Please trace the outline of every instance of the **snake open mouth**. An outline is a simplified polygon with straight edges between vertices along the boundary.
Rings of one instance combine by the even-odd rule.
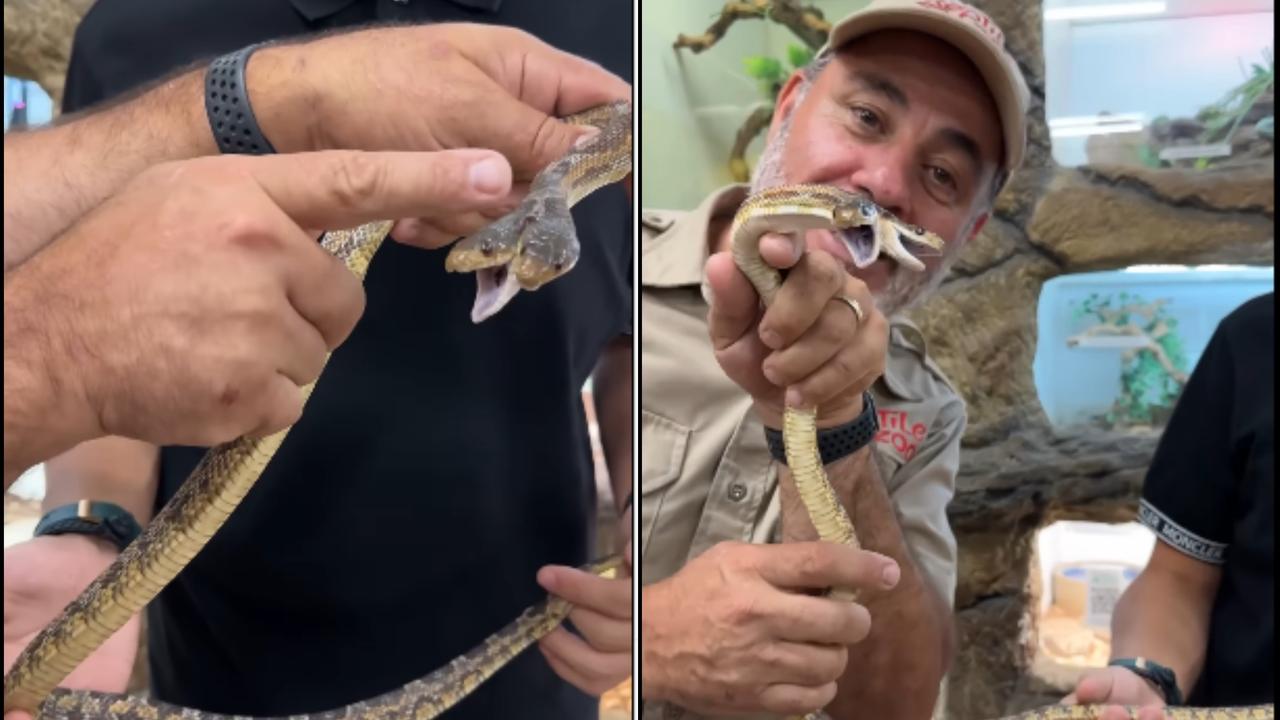
[[[839,236],[850,250],[855,266],[861,269],[870,265],[877,259],[878,251],[874,230],[870,225],[860,225],[838,231]]]
[[[925,266],[919,257],[937,254],[937,250],[927,243],[900,232],[887,223],[881,223],[880,234],[876,232],[877,226],[869,224],[856,225],[838,230],[838,235],[848,248],[856,268],[863,269],[868,267],[878,260],[882,253],[907,269],[919,272],[925,271]]]
[[[477,288],[471,315],[473,323],[480,323],[501,311],[520,290],[518,279],[509,270],[509,264],[503,264],[476,270]]]

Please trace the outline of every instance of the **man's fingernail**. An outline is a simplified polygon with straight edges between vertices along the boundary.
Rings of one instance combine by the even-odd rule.
[[[545,566],[537,575],[537,582],[546,589],[550,591],[556,583],[556,572],[549,566]]]
[[[762,368],[762,373],[769,382],[775,385],[779,385],[775,370],[771,367],[766,366]]]
[[[882,572],[882,580],[887,588],[892,588],[896,585],[900,577],[900,570],[896,563],[885,566]]]
[[[496,158],[489,158],[473,164],[470,169],[469,179],[472,189],[483,194],[495,194],[505,192],[509,181],[509,169],[504,162]]]
[[[785,398],[785,402],[788,407],[797,408],[802,407],[803,397],[799,389],[793,387],[787,390]]]
[[[775,331],[767,329],[762,329],[760,333],[761,340],[764,344],[772,349],[778,349],[778,345],[780,344],[780,339]]]
[[[573,146],[576,149],[580,149],[588,144],[598,136],[601,131],[597,128],[590,128],[575,139]]]

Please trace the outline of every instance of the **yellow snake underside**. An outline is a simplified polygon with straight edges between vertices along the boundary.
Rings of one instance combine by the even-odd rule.
[[[288,433],[288,428],[262,439],[242,438],[211,449],[170,501],[131,545],[23,651],[4,678],[4,712],[19,709],[35,712],[37,720],[210,720],[233,717],[173,706],[143,698],[55,687],[84,659],[149,602],[190,562],[231,514],[262,473]],[[478,322],[498,312],[521,289],[532,290],[572,269],[580,251],[569,208],[596,189],[623,179],[631,172],[631,105],[623,100],[565,118],[566,122],[593,129],[575,147],[536,176],[525,199],[517,209],[480,232],[455,244],[445,263],[450,272],[476,271],[478,287],[473,320]],[[434,718],[457,703],[518,654],[559,625],[570,609],[563,600],[551,597],[531,607],[471,651],[425,677],[380,696],[323,713],[289,716],[295,720]],[[393,226],[393,221],[379,221],[352,229],[326,232],[321,244],[343,261],[362,281],[372,258]],[[495,298],[482,273],[500,273],[502,293]],[[616,570],[616,558],[586,568],[606,576]],[[302,389],[308,398],[313,384]]]
[[[731,230],[732,248],[735,263],[756,289],[766,307],[771,304],[782,283],[782,274],[764,261],[758,250],[762,235],[773,232],[795,237],[809,230],[828,230],[846,243],[857,267],[867,267],[882,253],[909,270],[922,271],[925,267],[917,255],[942,252],[944,241],[935,234],[902,221],[864,197],[833,187],[817,185],[793,185],[766,189],[749,197],[736,212]],[[856,531],[843,505],[839,502],[825,472],[817,445],[815,408],[785,408],[783,434],[788,467],[801,500],[821,540],[859,547]],[[1229,708],[1168,708],[1165,715],[1172,720],[1271,720],[1275,715],[1273,705]],[[1098,718],[1101,708],[1096,705],[1041,707],[999,720],[1089,720]],[[832,588],[829,597],[853,602],[857,598],[852,588]],[[820,709],[806,716],[807,720],[827,717]],[[1129,711],[1136,718],[1136,708]]]

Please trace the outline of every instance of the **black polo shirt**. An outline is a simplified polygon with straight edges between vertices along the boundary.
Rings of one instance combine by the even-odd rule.
[[[1161,541],[1203,562],[1222,566],[1222,579],[1213,607],[1204,669],[1186,701],[1192,705],[1217,706],[1273,702],[1274,696],[1274,383],[1274,292],[1248,301],[1221,321],[1190,378],[1163,435],[1145,483],[1139,514],[1140,520],[1155,531]]]
[[[522,293],[500,314],[477,327],[469,320],[475,278],[443,271],[444,251],[425,251],[387,242],[374,259],[366,280],[367,310],[347,342],[335,352],[303,415],[261,479],[219,533],[147,610],[152,691],[162,700],[212,711],[264,715],[318,711],[365,699],[420,677],[468,650],[544,595],[534,576],[545,563],[581,564],[589,560],[596,497],[590,448],[580,392],[607,341],[630,331],[632,246],[629,203],[621,186],[608,187],[585,199],[574,211],[583,253],[573,272],[534,293]],[[631,0],[508,2],[257,0],[99,0],[87,14],[75,37],[63,109],[71,112],[115,96],[188,64],[256,42],[379,20],[460,20],[515,25],[568,52],[588,57],[629,81],[631,76]],[[557,678],[536,649],[530,649],[456,708],[448,717],[595,718],[596,701]],[[159,505],[167,501],[197,463],[202,449],[170,447],[162,449]],[[351,110],[377,115],[377,106]]]

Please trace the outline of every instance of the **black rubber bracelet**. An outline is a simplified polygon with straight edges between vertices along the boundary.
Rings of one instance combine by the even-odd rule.
[[[211,62],[206,72],[205,83],[205,108],[210,126],[220,151],[225,154],[272,154],[276,152],[259,127],[250,105],[245,79],[245,69],[250,56],[262,44],[255,44],[217,58]]]

